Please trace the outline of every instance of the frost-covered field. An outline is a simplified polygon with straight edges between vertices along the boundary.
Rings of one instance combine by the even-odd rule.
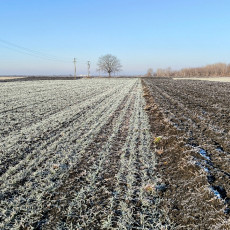
[[[0,225],[0,229],[110,229],[114,228],[125,229],[162,229],[161,218],[163,214],[159,213],[157,206],[159,199],[150,188],[159,180],[154,176],[155,158],[150,149],[152,137],[149,131],[148,118],[144,110],[145,102],[142,96],[142,89],[140,79],[83,79],[75,81],[44,81],[10,82],[0,84]]]
[[[25,78],[23,77],[0,77],[0,80],[5,80],[18,79]]]

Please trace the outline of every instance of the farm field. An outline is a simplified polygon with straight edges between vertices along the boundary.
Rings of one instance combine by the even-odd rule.
[[[230,110],[230,83],[182,80],[178,81],[167,78],[144,79],[132,78],[103,79],[55,80],[0,82],[0,229],[149,229],[229,229],[230,201],[230,124],[229,120]]]
[[[230,77],[206,77],[208,78],[202,77],[193,77],[189,78],[172,78],[175,80],[184,80],[182,79],[187,80],[198,80],[207,81],[222,82],[230,82]]]
[[[162,210],[158,207],[161,198],[158,192],[154,192],[153,186],[158,186],[160,193],[161,180],[155,175],[155,155],[150,148],[152,137],[147,114],[144,109],[146,105],[140,79],[83,79],[75,81],[32,81],[10,82],[0,84],[1,95],[0,106],[0,199],[0,229],[110,229],[114,228],[123,229],[161,229],[170,225]]]
[[[229,215],[230,211],[230,99],[230,83],[199,81],[163,79],[157,79],[145,79],[143,82],[149,117],[152,131],[155,136],[162,136],[162,140],[158,144],[156,148],[156,169],[158,175],[169,187],[165,193],[161,206],[166,212],[171,221],[175,223],[176,229],[230,229]]]
[[[5,80],[18,79],[23,79],[25,77],[0,77],[0,80]]]

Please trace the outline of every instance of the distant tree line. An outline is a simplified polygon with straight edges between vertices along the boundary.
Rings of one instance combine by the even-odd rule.
[[[172,70],[170,67],[165,69],[156,69],[158,70],[154,73],[150,72],[152,73],[150,75],[149,69],[146,75],[146,76],[165,77],[198,77],[223,76],[230,76],[230,64],[220,63],[217,63],[213,64],[207,65],[203,67],[188,68],[184,68],[180,70]]]

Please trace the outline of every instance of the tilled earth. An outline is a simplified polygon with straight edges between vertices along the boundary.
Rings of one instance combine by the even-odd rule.
[[[63,230],[72,229],[172,229],[172,225],[160,205],[162,193],[166,191],[166,186],[156,174],[156,160],[154,150],[150,148],[153,139],[150,129],[148,116],[145,110],[146,104],[140,79],[83,79],[76,81],[43,81],[7,82],[0,85],[2,91],[0,105],[0,229],[18,229],[22,230],[37,229]]]
[[[142,81],[138,79],[83,79],[76,81],[37,81],[7,82],[1,84],[0,121],[0,229],[127,229],[229,229],[230,197],[229,169],[230,149],[229,141],[230,83],[218,83],[187,81],[177,81],[166,79],[146,79]]]
[[[176,225],[175,229],[230,229],[229,213],[230,213],[230,147],[230,103],[229,99],[230,93],[230,83],[224,83],[184,80],[180,81],[164,78],[142,80],[147,104],[146,109],[148,112],[152,131],[155,137],[159,137],[152,148],[156,148],[157,156],[157,173],[162,179],[168,188],[164,194],[162,206],[167,213],[170,219]]]

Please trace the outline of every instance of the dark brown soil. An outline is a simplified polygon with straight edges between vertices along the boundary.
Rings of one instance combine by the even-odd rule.
[[[170,79],[144,79],[143,84],[151,127],[154,137],[162,136],[162,139],[157,143],[153,144],[157,154],[157,172],[159,176],[168,187],[163,196],[162,206],[168,214],[171,221],[176,225],[176,229],[229,229],[229,209],[230,187],[229,179],[230,173],[229,152],[229,127],[230,129],[229,116],[230,112],[229,107],[230,84],[203,82],[199,83],[192,81],[174,81]]]

